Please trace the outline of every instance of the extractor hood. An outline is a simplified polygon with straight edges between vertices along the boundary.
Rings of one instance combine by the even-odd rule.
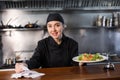
[[[40,9],[38,10],[43,9],[79,9],[77,10],[86,9],[90,10],[93,9],[91,10],[97,9],[95,10],[100,9],[120,9],[120,0],[0,0],[0,9]]]

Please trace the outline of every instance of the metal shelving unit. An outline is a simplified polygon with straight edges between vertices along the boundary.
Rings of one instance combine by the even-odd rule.
[[[115,11],[120,11],[120,0],[0,0],[0,12],[2,9],[3,11],[6,10],[6,9],[9,10],[9,9],[26,10],[26,11],[41,11],[42,12],[42,11],[63,11],[64,13],[65,11],[68,12],[69,10],[70,12],[74,11],[75,12],[75,11],[80,11],[80,13],[84,12],[84,13],[88,13],[88,12],[95,12],[96,11],[96,12],[100,12],[101,11],[103,13],[103,10],[105,13],[106,11],[110,11],[111,13]],[[38,28],[37,29],[30,29],[30,28],[17,28],[17,29],[1,29],[1,31],[7,31],[7,30],[37,30]],[[84,27],[84,25],[82,25],[83,27],[82,28],[86,28],[87,29],[87,28],[96,28],[96,26],[89,25],[87,24],[87,26],[85,25],[86,27]],[[89,27],[87,27],[88,25]],[[113,27],[112,27],[113,28]]]
[[[30,31],[41,30],[45,30],[42,28],[3,28],[5,29],[0,29],[0,31]]]

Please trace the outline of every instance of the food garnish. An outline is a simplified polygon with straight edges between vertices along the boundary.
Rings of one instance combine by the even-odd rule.
[[[80,61],[97,61],[103,59],[103,57],[99,54],[101,53],[90,54],[92,53],[82,53],[84,54],[80,54],[78,58]]]

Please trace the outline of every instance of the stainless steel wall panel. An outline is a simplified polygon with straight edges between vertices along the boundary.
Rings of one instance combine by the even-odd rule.
[[[41,40],[43,38],[42,34],[43,36],[43,31],[39,30],[40,31],[13,31],[10,33],[5,32],[2,36],[2,41],[3,45],[2,50],[4,55],[3,56],[4,61],[6,60],[4,59],[13,58],[16,56],[16,52],[27,53],[33,52],[37,44],[38,40]],[[27,58],[27,55],[29,56],[29,54],[26,54],[28,55],[24,54],[26,55]],[[10,34],[12,35],[9,35]]]
[[[120,31],[117,27],[117,29],[113,28],[110,29],[103,27],[96,28],[96,26],[93,26],[95,20],[98,15],[102,15],[107,17],[111,17],[112,13],[108,12],[88,12],[84,13],[79,11],[80,12],[71,12],[67,11],[69,12],[60,12],[64,18],[67,27],[65,30],[65,34],[77,41],[79,44],[79,53],[88,52],[92,53],[99,52],[114,52],[115,54],[117,51],[119,55],[120,48],[119,44],[120,36]],[[3,56],[3,61],[5,61],[5,59],[11,57],[15,57],[15,52],[20,52],[28,54],[28,55],[33,53],[35,48],[37,44],[37,41],[42,39],[49,35],[45,34],[47,35],[44,36],[43,30],[33,30],[35,31],[27,30],[8,31],[10,30],[6,31],[3,31],[1,35],[3,47],[2,46]],[[13,26],[17,25],[21,25],[23,26],[29,22],[33,23],[37,20],[39,20],[38,23],[40,25],[45,25],[47,16],[51,12],[33,12],[16,10],[19,12],[14,12],[13,10],[9,10],[7,11],[2,12],[1,19],[6,24],[9,19],[12,18],[19,17],[11,22],[10,21],[10,25],[14,25]]]
[[[99,29],[72,29],[74,30],[70,29],[72,30],[67,30],[66,33],[68,35],[74,39],[79,43],[79,53],[88,52],[89,53],[91,53],[102,52],[100,53],[104,52],[108,52],[109,50],[110,41],[108,37],[108,32],[105,32],[107,31],[103,28]]]

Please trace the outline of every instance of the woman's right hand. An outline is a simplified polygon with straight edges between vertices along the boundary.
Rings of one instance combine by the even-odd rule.
[[[15,72],[18,73],[25,71],[23,69],[24,64],[22,63],[16,63],[15,66]]]

